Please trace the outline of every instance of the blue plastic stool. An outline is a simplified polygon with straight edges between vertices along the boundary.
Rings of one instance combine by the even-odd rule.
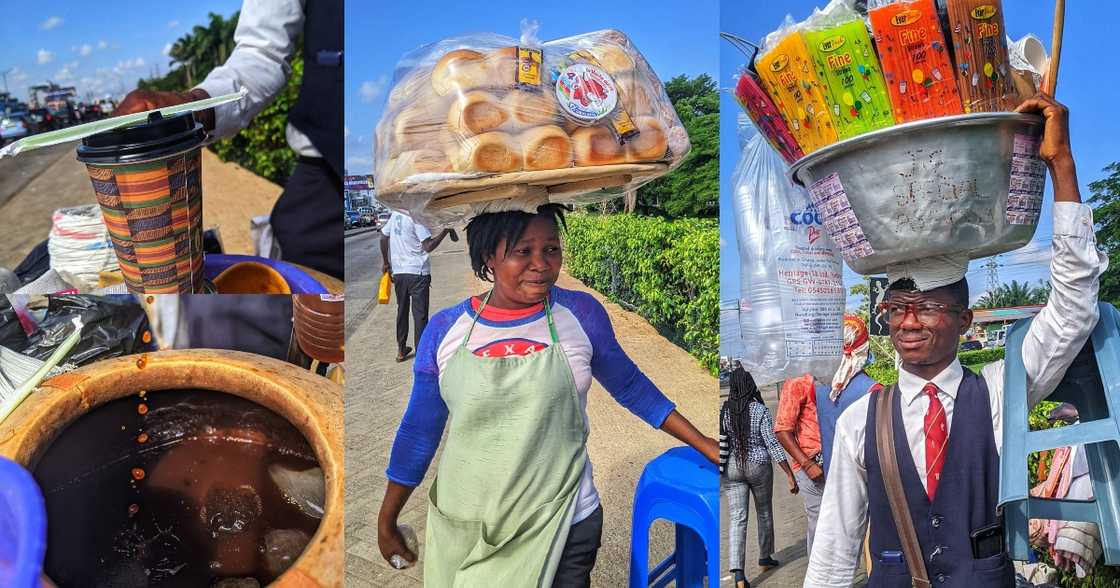
[[[1028,522],[1033,518],[1096,523],[1101,535],[1105,563],[1112,566],[1120,563],[1120,415],[1120,313],[1108,304],[1100,303],[1100,318],[1087,343],[1048,400],[1072,403],[1077,409],[1081,422],[1063,427],[1029,432],[1025,374],[1022,358],[1022,345],[1030,320],[1021,320],[1012,327],[1007,337],[1004,378],[1004,417],[999,502],[1004,511],[1005,537],[1012,560],[1029,559]],[[1031,453],[1071,445],[1084,445],[1095,500],[1042,499],[1028,496],[1027,456]]]
[[[7,588],[38,588],[46,544],[46,516],[44,500],[36,483],[30,474],[19,465],[0,456],[0,586]]]
[[[705,575],[709,578],[709,587],[719,584],[720,509],[718,469],[693,448],[679,447],[667,451],[647,464],[636,488],[631,531],[630,588],[661,588],[674,581],[677,588],[702,587]],[[649,528],[656,519],[665,519],[675,524],[675,551],[651,570],[649,566]]]

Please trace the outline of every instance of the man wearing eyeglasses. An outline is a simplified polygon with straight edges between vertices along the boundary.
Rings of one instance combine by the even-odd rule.
[[[996,513],[1002,431],[1003,360],[987,364],[978,376],[963,368],[956,355],[959,339],[970,327],[973,318],[964,266],[947,273],[944,267],[902,278],[892,276],[885,301],[878,310],[889,325],[891,340],[902,361],[891,405],[896,456],[905,502],[917,537],[926,574],[933,586],[999,587],[1013,585],[1013,570],[1004,552]],[[1022,348],[1031,406],[1051,394],[1087,339],[1098,320],[1097,299],[1100,275],[1107,267],[1107,257],[1097,250],[1091,209],[1081,202],[1069,140],[1067,109],[1046,95],[1039,95],[1024,102],[1017,111],[1041,113],[1046,120],[1040,155],[1048,166],[1054,189],[1051,293],[1048,302],[1031,324]],[[911,586],[910,573],[886,493],[882,464],[876,446],[876,399],[886,391],[863,397],[840,416],[814,545],[804,586],[851,586],[856,569],[861,541],[870,523],[871,586]],[[977,548],[976,537],[996,537]]]

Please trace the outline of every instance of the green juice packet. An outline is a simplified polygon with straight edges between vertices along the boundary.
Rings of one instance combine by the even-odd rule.
[[[804,31],[805,41],[818,77],[826,88],[825,96],[839,139],[845,139],[895,124],[889,97],[878,58],[862,20],[853,20],[829,28]]]

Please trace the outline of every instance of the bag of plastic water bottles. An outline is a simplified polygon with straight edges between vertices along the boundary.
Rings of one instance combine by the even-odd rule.
[[[830,381],[842,355],[842,319],[845,301],[841,260],[806,192],[788,180],[785,163],[761,135],[755,132],[746,144],[732,179],[733,191],[732,200],[741,266],[740,327],[744,357],[741,362],[759,385],[774,383],[810,372],[821,381]]]

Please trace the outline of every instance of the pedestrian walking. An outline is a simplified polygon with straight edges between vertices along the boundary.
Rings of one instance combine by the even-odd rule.
[[[774,531],[772,511],[773,471],[772,463],[776,463],[785,473],[789,492],[795,494],[799,491],[793,472],[786,460],[786,454],[774,435],[772,418],[751,375],[741,367],[736,367],[730,375],[730,393],[720,410],[720,471],[722,475],[722,490],[728,502],[729,522],[730,571],[738,588],[749,588],[750,584],[745,575],[746,537],[750,496],[754,495],[755,507],[758,518],[757,530],[759,547],[758,565],[765,570],[781,564],[772,557],[774,550]]]
[[[411,310],[414,327],[414,342],[418,347],[421,336],[429,320],[429,304],[431,280],[431,272],[429,254],[436,249],[446,235],[452,235],[452,240],[458,240],[451,229],[443,230],[435,236],[423,225],[414,221],[410,216],[394,211],[383,227],[380,241],[383,260],[383,272],[391,276],[397,301],[396,338],[398,352],[396,360],[401,363],[409,357],[414,348],[407,346],[409,328],[408,319]]]

